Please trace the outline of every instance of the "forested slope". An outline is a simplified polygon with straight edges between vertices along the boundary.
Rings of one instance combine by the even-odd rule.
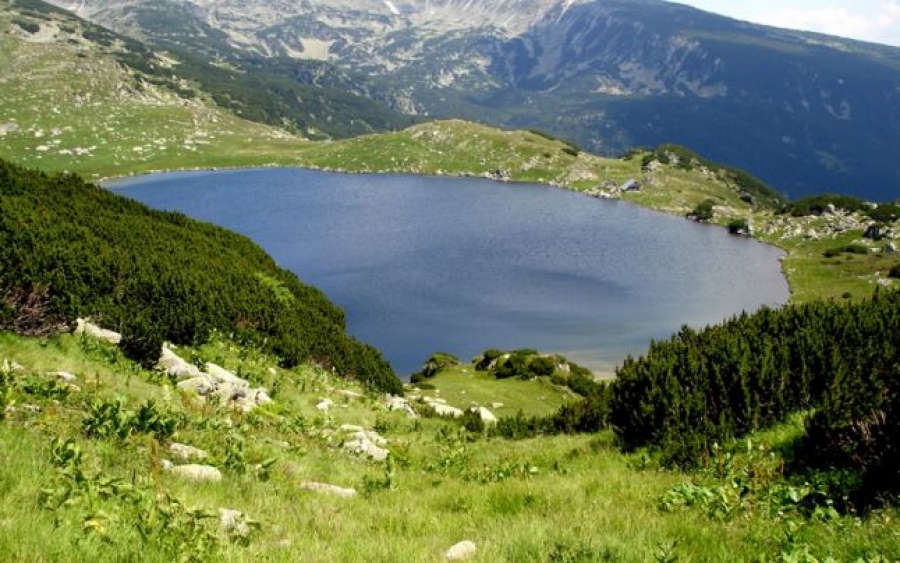
[[[379,352],[345,335],[343,313],[318,290],[300,282],[293,274],[278,267],[261,249],[246,238],[214,226],[194,221],[180,214],[155,211],[70,175],[49,176],[0,161],[0,327],[33,334],[55,330],[79,316],[88,316],[137,340],[186,344],[202,342],[213,328],[245,339],[263,344],[289,366],[308,360],[333,367],[342,375],[363,380],[375,388],[400,393],[403,387]]]

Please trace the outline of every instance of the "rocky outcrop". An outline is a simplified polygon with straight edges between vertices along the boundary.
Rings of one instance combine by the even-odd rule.
[[[345,435],[345,440],[342,447],[347,451],[352,453],[370,458],[376,461],[382,461],[386,460],[390,451],[382,447],[388,444],[388,441],[373,430],[367,430],[359,426],[353,425],[342,425],[340,429]]]
[[[402,411],[406,413],[409,418],[418,418],[418,414],[410,404],[406,398],[390,395],[388,395],[386,399],[386,405],[389,411]]]
[[[233,373],[213,363],[206,363],[204,372],[176,355],[169,346],[164,347],[157,367],[167,374],[179,380],[177,385],[179,389],[196,394],[203,397],[215,397],[224,404],[235,408],[244,412],[248,412],[261,405],[272,402],[268,392],[263,388],[252,388],[249,382],[237,376]]]

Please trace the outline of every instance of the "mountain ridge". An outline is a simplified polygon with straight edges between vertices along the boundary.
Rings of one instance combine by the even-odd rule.
[[[878,164],[892,160],[891,146],[900,145],[900,49],[816,34],[760,26],[657,0],[536,0],[512,14],[509,2],[471,1],[413,2],[192,2],[182,1],[114,3],[88,0],[84,14],[110,27],[141,36],[160,45],[203,50],[209,58],[233,48],[257,56],[321,62],[345,73],[358,92],[405,114],[423,117],[464,118],[506,128],[540,128],[600,154],[614,155],[636,146],[654,146],[669,142],[689,146],[715,160],[745,168],[792,197],[825,191],[842,191],[874,199],[890,199],[900,185],[900,172]],[[184,24],[205,30],[203,35],[160,29],[174,9]]]

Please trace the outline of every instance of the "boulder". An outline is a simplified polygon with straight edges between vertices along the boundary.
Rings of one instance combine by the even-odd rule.
[[[339,390],[337,393],[349,399],[361,399],[365,396],[362,394],[354,391],[348,390]]]
[[[477,552],[477,547],[475,543],[469,540],[465,540],[454,545],[447,550],[445,557],[447,561],[455,561],[464,560],[473,557]]]
[[[477,413],[483,422],[490,424],[497,424],[497,419],[493,413],[486,408],[480,406],[478,407],[474,407],[470,410]]]
[[[241,512],[237,510],[226,508],[219,508],[220,520],[220,528],[228,535],[234,537],[246,538],[250,535],[251,531],[245,515]]]
[[[223,476],[219,469],[208,465],[190,464],[185,465],[174,465],[167,468],[168,471],[174,475],[188,480],[200,482],[206,481],[211,482],[217,482],[222,480]]]
[[[418,414],[416,412],[404,397],[398,397],[389,395],[386,403],[388,410],[393,411],[401,410],[407,413],[408,418],[418,418]]]
[[[68,372],[62,371],[58,371],[53,374],[57,379],[65,383],[75,383],[79,379],[75,375]]]
[[[356,496],[356,491],[351,488],[344,488],[330,484],[310,481],[301,483],[300,487],[301,489],[315,492],[320,492],[333,495],[344,498],[350,498]]]
[[[443,404],[437,403],[429,403],[438,415],[441,416],[456,418],[462,417],[464,413],[461,409]]]
[[[317,409],[323,412],[328,412],[335,404],[331,399],[325,398],[320,401],[316,406]]]
[[[121,334],[108,330],[103,329],[98,326],[91,323],[84,319],[76,319],[76,325],[75,334],[85,334],[94,338],[105,341],[112,344],[118,344],[121,340]]]
[[[370,438],[363,433],[359,433],[353,439],[348,441],[343,444],[344,449],[355,454],[366,456],[378,461],[385,461],[390,453],[387,449],[380,447]],[[379,437],[380,441],[385,439]]]
[[[168,449],[170,453],[184,460],[188,460],[192,458],[199,459],[205,459],[207,456],[207,452],[201,449],[191,446],[178,443],[171,443]]]
[[[215,391],[217,387],[215,383],[208,378],[205,374],[201,374],[200,376],[183,380],[176,385],[180,389],[198,394],[198,395],[205,396]]]
[[[160,358],[157,365],[163,371],[167,374],[174,377],[179,380],[189,379],[204,375],[198,367],[184,360],[176,354],[167,346],[163,346]]]

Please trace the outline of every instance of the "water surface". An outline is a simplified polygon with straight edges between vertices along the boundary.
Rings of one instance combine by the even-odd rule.
[[[699,327],[763,305],[779,305],[788,299],[788,288],[780,269],[779,250],[745,238],[730,236],[721,228],[698,224],[621,202],[597,200],[573,192],[532,185],[502,184],[486,180],[392,175],[351,175],[295,169],[255,169],[251,170],[160,174],[113,183],[114,190],[160,209],[180,211],[249,236],[302,280],[317,286],[347,312],[348,332],[382,350],[400,375],[414,372],[432,351],[443,350],[467,359],[489,347],[508,348],[528,347],[563,353],[597,371],[608,371],[628,354],[641,354],[653,338],[666,338],[683,324]]]

